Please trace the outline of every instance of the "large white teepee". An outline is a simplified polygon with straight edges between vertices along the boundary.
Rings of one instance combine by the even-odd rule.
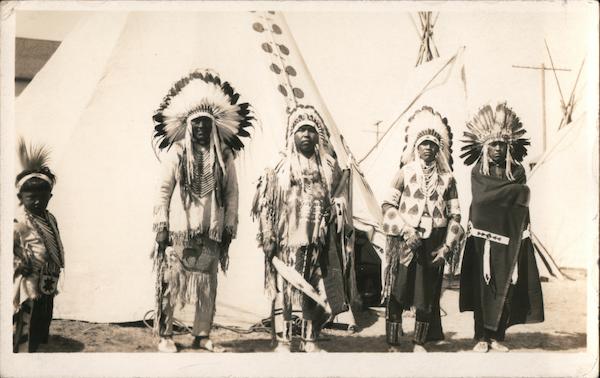
[[[268,315],[269,307],[263,292],[263,256],[256,246],[256,226],[250,219],[250,206],[257,178],[267,164],[272,163],[283,145],[287,118],[286,107],[295,102],[313,105],[320,111],[332,134],[333,144],[343,166],[352,169],[353,161],[311,78],[282,16],[272,13],[195,13],[112,13],[97,13],[83,20],[63,42],[51,59],[16,101],[17,133],[34,142],[45,142],[53,151],[52,167],[59,178],[50,208],[57,216],[66,251],[66,270],[60,295],[56,298],[55,317],[101,322],[121,322],[141,319],[154,304],[154,280],[149,255],[153,247],[152,219],[153,197],[159,164],[151,148],[152,114],[173,83],[194,69],[211,68],[220,73],[254,108],[260,123],[236,164],[240,186],[240,224],[238,238],[232,243],[230,268],[226,277],[220,276],[217,304],[217,322],[241,325],[251,324]],[[354,194],[357,205],[355,212],[364,228],[376,225],[379,214],[368,214],[375,202],[359,174],[354,174]]]
[[[597,263],[590,258],[598,255],[598,131],[596,125],[588,123],[585,112],[560,130],[555,138],[556,142],[548,148],[532,171],[528,182],[532,192],[530,208],[531,212],[532,231],[537,237],[539,245],[549,253],[559,267],[585,269],[592,263]]]
[[[430,106],[448,120],[453,134],[453,147],[454,173],[457,178],[460,202],[464,216],[468,215],[468,207],[470,203],[470,171],[459,159],[461,145],[460,140],[465,129],[466,101],[466,88],[463,58],[465,49],[461,47],[457,53],[449,57],[441,57],[422,64],[415,68],[413,73],[403,89],[404,93],[402,97],[396,100],[398,107],[398,117],[389,123],[380,141],[361,161],[361,166],[367,178],[379,203],[382,201],[399,166],[401,153],[405,143],[405,129],[409,118],[419,109],[424,106]]]

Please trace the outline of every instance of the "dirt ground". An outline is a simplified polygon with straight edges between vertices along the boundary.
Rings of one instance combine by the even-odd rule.
[[[568,272],[575,280],[543,282],[542,286],[545,310],[545,322],[538,324],[519,325],[511,327],[507,333],[506,345],[514,352],[540,352],[544,351],[583,352],[586,348],[586,278],[582,272]],[[55,319],[52,324],[50,342],[40,348],[40,352],[156,352],[156,345],[149,329],[142,322],[122,324],[108,324],[92,323]],[[386,352],[384,308],[371,308],[355,314],[359,330],[353,333],[346,330],[334,329],[324,329],[321,336],[321,345],[327,352]],[[444,290],[441,303],[444,312],[442,319],[446,340],[426,347],[432,352],[469,352],[474,344],[472,339],[473,331],[472,313],[459,313],[458,308],[458,290]],[[214,341],[225,347],[228,352],[265,352],[271,350],[269,333],[263,332],[240,333],[216,326],[212,335]],[[190,348],[192,336],[182,333],[174,338],[181,352],[206,352]],[[402,353],[411,351],[410,337],[415,321],[408,313],[404,320],[404,328],[407,333],[406,342],[401,348]]]

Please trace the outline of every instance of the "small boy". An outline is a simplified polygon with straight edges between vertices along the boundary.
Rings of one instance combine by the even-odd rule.
[[[19,152],[23,171],[16,176],[17,196],[20,202],[14,222],[14,290],[13,303],[14,307],[13,324],[13,352],[36,352],[40,344],[47,343],[52,318],[54,297],[57,293],[57,284],[61,270],[64,266],[64,254],[55,217],[46,210],[55,181],[55,176],[47,166],[48,156],[47,149],[40,147],[27,149],[23,141],[20,141]]]

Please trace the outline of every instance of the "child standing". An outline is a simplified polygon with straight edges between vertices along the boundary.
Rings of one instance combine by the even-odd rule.
[[[23,170],[16,179],[17,196],[20,202],[14,222],[14,290],[13,303],[15,311],[13,317],[13,352],[35,352],[41,343],[47,343],[53,310],[53,300],[57,292],[57,284],[61,270],[64,266],[64,254],[55,217],[46,209],[52,194],[55,177],[47,166],[48,152],[44,147],[27,148],[21,139],[19,147],[19,154]]]

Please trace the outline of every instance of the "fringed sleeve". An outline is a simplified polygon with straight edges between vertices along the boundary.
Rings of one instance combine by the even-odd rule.
[[[455,178],[451,178],[447,189],[444,195],[444,198],[446,202],[446,210],[448,218],[448,222],[445,241],[445,245],[448,246],[452,253],[458,252],[460,244],[464,235],[464,230],[460,223],[461,217]]]
[[[446,203],[446,211],[448,219],[453,219],[460,224],[461,217],[458,197],[458,193],[455,179],[452,177],[449,182],[448,186],[444,194],[444,199]]]
[[[225,212],[224,219],[224,229],[234,238],[236,237],[238,224],[239,194],[237,175],[235,166],[233,156],[229,156],[225,161],[227,176],[225,185],[224,212]]]
[[[396,174],[384,198],[382,205],[382,210],[383,214],[391,207],[398,208],[400,200],[401,194],[404,188],[404,173],[402,168]]]
[[[403,189],[404,189],[404,174],[403,169],[400,169],[394,178],[382,204],[383,222],[383,229],[385,234],[389,236],[397,236],[401,235],[406,225],[402,218],[398,209]]]
[[[264,287],[266,292],[271,299],[274,299],[277,291],[276,284],[277,271],[271,262],[271,258],[275,255],[280,247],[280,239],[285,232],[279,229],[280,221],[285,218],[285,206],[284,191],[280,186],[276,171],[272,169],[267,169],[264,174],[260,177],[254,199],[252,209],[252,217],[259,222],[259,228],[257,236],[258,245],[262,248],[265,253]]]
[[[257,189],[253,203],[252,212],[253,218],[259,221],[259,231],[257,238],[259,246],[263,247],[268,244],[276,243],[280,214],[283,210],[284,205],[281,190],[278,184],[278,180],[276,172],[268,168],[258,181]]]
[[[157,186],[157,193],[155,199],[153,229],[156,232],[169,229],[169,209],[172,195],[176,184],[178,159],[175,151],[171,151],[164,159],[161,164],[161,168]]]
[[[17,221],[15,219],[15,226],[13,234],[13,264],[15,272],[19,271],[23,266],[27,265],[27,259],[26,254],[21,243],[21,239]]]

